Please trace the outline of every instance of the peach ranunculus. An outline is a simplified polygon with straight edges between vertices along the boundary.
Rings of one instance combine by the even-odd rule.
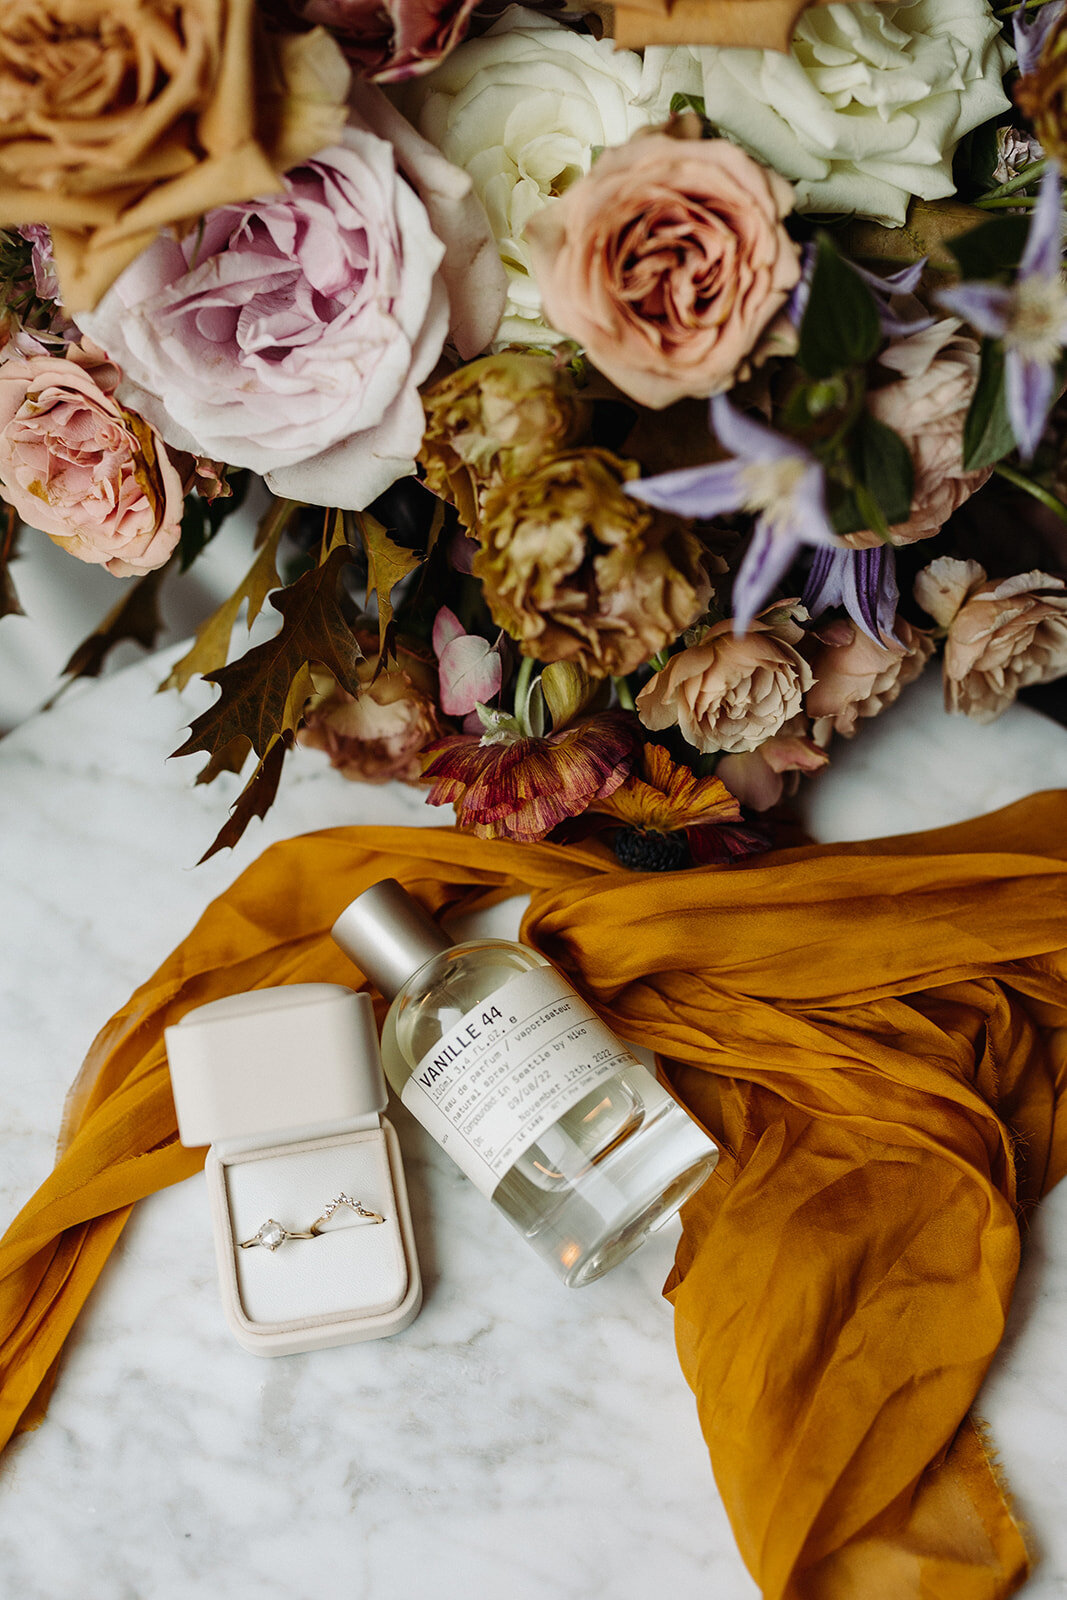
[[[68,358],[48,355],[9,359],[0,366],[0,492],[25,522],[83,561],[103,565],[115,576],[141,575],[164,564],[179,541],[184,502],[182,480],[162,441],[139,416],[122,408],[113,394],[119,379],[117,368],[74,346]]]
[[[428,687],[430,679],[422,665],[402,652],[400,663],[387,667],[375,676],[378,661],[368,658],[356,669],[361,688],[356,698],[335,683],[328,691],[315,696],[306,708],[298,744],[325,752],[334,768],[350,781],[381,783],[398,780],[414,784],[422,780],[422,751],[446,731]]]
[[[700,752],[747,753],[778,733],[800,710],[803,696],[813,683],[811,668],[795,647],[804,635],[794,619],[795,601],[770,608],[752,621],[743,637],[735,635],[731,618],[711,625],[699,644],[689,646],[673,657],[643,688],[635,701],[641,723],[654,732],[677,725],[686,740]]]
[[[51,225],[64,306],[71,315],[91,307],[118,274],[168,224],[190,223],[210,208],[276,192],[282,172],[336,140],[344,123],[349,70],[337,44],[321,29],[305,34],[260,34],[254,0],[12,0],[4,0],[0,8],[0,227],[40,222]]]
[[[660,409],[686,396],[706,397],[729,388],[800,277],[799,251],[781,223],[794,204],[791,185],[730,142],[647,133],[602,154],[589,173],[528,222],[526,236],[546,319],[582,345],[590,360],[625,393],[642,405]]]
[[[795,794],[801,775],[810,775],[823,769],[829,762],[828,754],[812,738],[808,718],[801,713],[789,720],[777,733],[748,753],[724,755],[716,767],[716,775],[741,804],[756,811],[767,810],[779,804],[785,794]]]
[[[1061,578],[1036,570],[999,580],[989,580],[984,569],[975,561],[941,557],[920,572],[915,581],[915,598],[947,632],[943,669],[946,708],[952,712],[962,712],[981,723],[992,722],[1010,706],[1020,689],[1067,676],[1067,586]]]
[[[813,722],[813,735],[818,745],[826,747],[834,733],[852,738],[860,719],[872,717],[896,701],[904,687],[918,677],[935,649],[931,636],[898,617],[894,625],[903,649],[895,650],[876,643],[850,619],[837,619],[818,629],[813,636],[819,643],[810,661],[816,681],[805,697],[805,709]]]
[[[944,319],[925,330],[897,341],[880,354],[879,363],[900,375],[894,381],[868,395],[868,408],[879,421],[893,429],[904,440],[912,460],[914,473],[911,513],[907,521],[890,527],[888,540],[895,545],[905,545],[936,535],[951,515],[992,476],[993,466],[967,471],[963,459],[963,435],[966,418],[978,381],[981,351],[975,338],[958,332],[958,319]],[[875,532],[847,535],[847,542],[857,548],[871,547],[883,541]]]

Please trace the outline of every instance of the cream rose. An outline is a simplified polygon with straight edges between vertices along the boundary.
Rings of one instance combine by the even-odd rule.
[[[800,275],[799,252],[781,222],[792,208],[791,186],[726,140],[680,139],[652,131],[602,155],[591,172],[528,223],[526,235],[547,319],[582,345],[590,360],[624,392],[640,403],[658,410],[685,396],[709,396],[729,388],[769,322],[780,311]]]
[[[856,214],[890,225],[902,225],[910,196],[933,200],[954,193],[951,160],[961,137],[1009,107],[1001,80],[1014,58],[987,0],[920,0],[907,6],[864,2],[852,5],[836,4],[807,10],[799,21],[789,54],[771,50],[702,48],[693,52],[701,67],[707,116],[716,126],[797,185],[797,210]]]
[[[656,732],[677,725],[690,745],[705,753],[720,751],[735,755],[753,751],[784,728],[801,710],[803,696],[813,685],[811,669],[795,647],[804,633],[781,606],[752,621],[744,636],[736,636],[730,618],[713,625],[699,644],[684,649],[646,684],[635,702],[642,725]]]
[[[494,348],[512,343],[545,345],[562,339],[542,321],[540,299],[523,233],[527,222],[591,168],[596,151],[626,142],[638,129],[666,120],[674,91],[694,89],[697,79],[691,54],[683,49],[651,48],[643,58],[520,7],[511,7],[484,36],[460,44],[441,68],[392,92],[398,104],[449,160],[469,173],[486,210],[508,276],[508,300]]]

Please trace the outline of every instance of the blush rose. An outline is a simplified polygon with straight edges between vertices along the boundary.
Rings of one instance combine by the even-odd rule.
[[[570,187],[557,204],[534,215],[525,232],[546,319],[583,346],[590,360],[628,396],[657,410],[687,396],[708,396],[728,389],[800,277],[799,251],[782,224],[794,201],[790,184],[727,141],[677,138],[653,132],[602,154],[587,176]]]
[[[183,507],[182,480],[165,447],[140,418],[126,411],[114,397],[118,371],[75,348],[70,357],[44,356],[11,359],[0,365],[0,492],[28,525],[39,530],[80,560],[104,566],[115,576],[141,575],[164,564],[179,540]]]

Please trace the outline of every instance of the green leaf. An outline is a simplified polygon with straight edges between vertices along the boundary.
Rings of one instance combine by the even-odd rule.
[[[851,265],[840,255],[826,233],[820,233],[808,304],[800,326],[798,360],[807,374],[813,379],[826,379],[848,368],[865,364],[877,351],[881,338],[880,322],[872,294]]]
[[[669,109],[671,115],[675,116],[688,111],[695,111],[702,119],[707,120],[706,105],[703,97],[683,92],[676,92],[671,99]]]
[[[965,423],[963,445],[965,469],[969,471],[992,465],[1011,452],[1017,445],[1008,415],[1004,377],[1004,351],[999,341],[984,339],[982,345],[979,377]]]
[[[910,515],[914,482],[913,462],[908,448],[897,433],[864,409],[858,419],[850,440],[850,450],[858,484],[869,493],[888,526],[906,521]]]
[[[1029,218],[1021,215],[1005,215],[992,218],[964,233],[945,241],[946,247],[956,261],[964,280],[994,280],[1008,278],[1017,270],[1029,230]]]

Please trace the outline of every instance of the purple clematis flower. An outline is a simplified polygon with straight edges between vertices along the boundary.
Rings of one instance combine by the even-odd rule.
[[[734,408],[722,394],[710,402],[711,427],[719,441],[733,453],[734,459],[672,472],[626,484],[627,493],[651,505],[684,517],[707,519],[726,513],[744,511],[758,513],[753,535],[734,582],[734,633],[742,634],[804,544],[844,548],[828,519],[823,468],[800,443],[777,433]]]
[[[1013,32],[1019,72],[1024,75],[1033,71],[1038,65],[1046,39],[1062,15],[1066,0],[1052,0],[1038,8],[1032,19],[1028,18],[1024,9],[1017,10],[1013,18]]]
[[[867,636],[884,647],[902,646],[894,631],[899,594],[895,568],[895,552],[891,546],[880,544],[868,549],[833,549],[823,546],[816,549],[802,599],[812,618],[816,618],[834,605],[842,606]]]
[[[892,309],[891,303],[893,296],[914,294],[921,282],[928,258],[924,256],[919,260],[884,277],[854,262],[849,263],[874,296],[883,337],[893,339],[924,331],[934,323],[934,317],[922,315],[908,319],[899,317]],[[802,249],[802,273],[786,304],[786,314],[795,328],[799,328],[809,302],[816,255],[815,245],[809,243]]]
[[[970,282],[939,292],[938,303],[965,318],[983,335],[1003,341],[1007,410],[1020,453],[1025,461],[1031,460],[1040,441],[1053,396],[1056,364],[1067,342],[1067,291],[1062,272],[1063,221],[1061,176],[1058,165],[1052,162],[1043,177],[1015,282],[1009,286],[992,282]]]

